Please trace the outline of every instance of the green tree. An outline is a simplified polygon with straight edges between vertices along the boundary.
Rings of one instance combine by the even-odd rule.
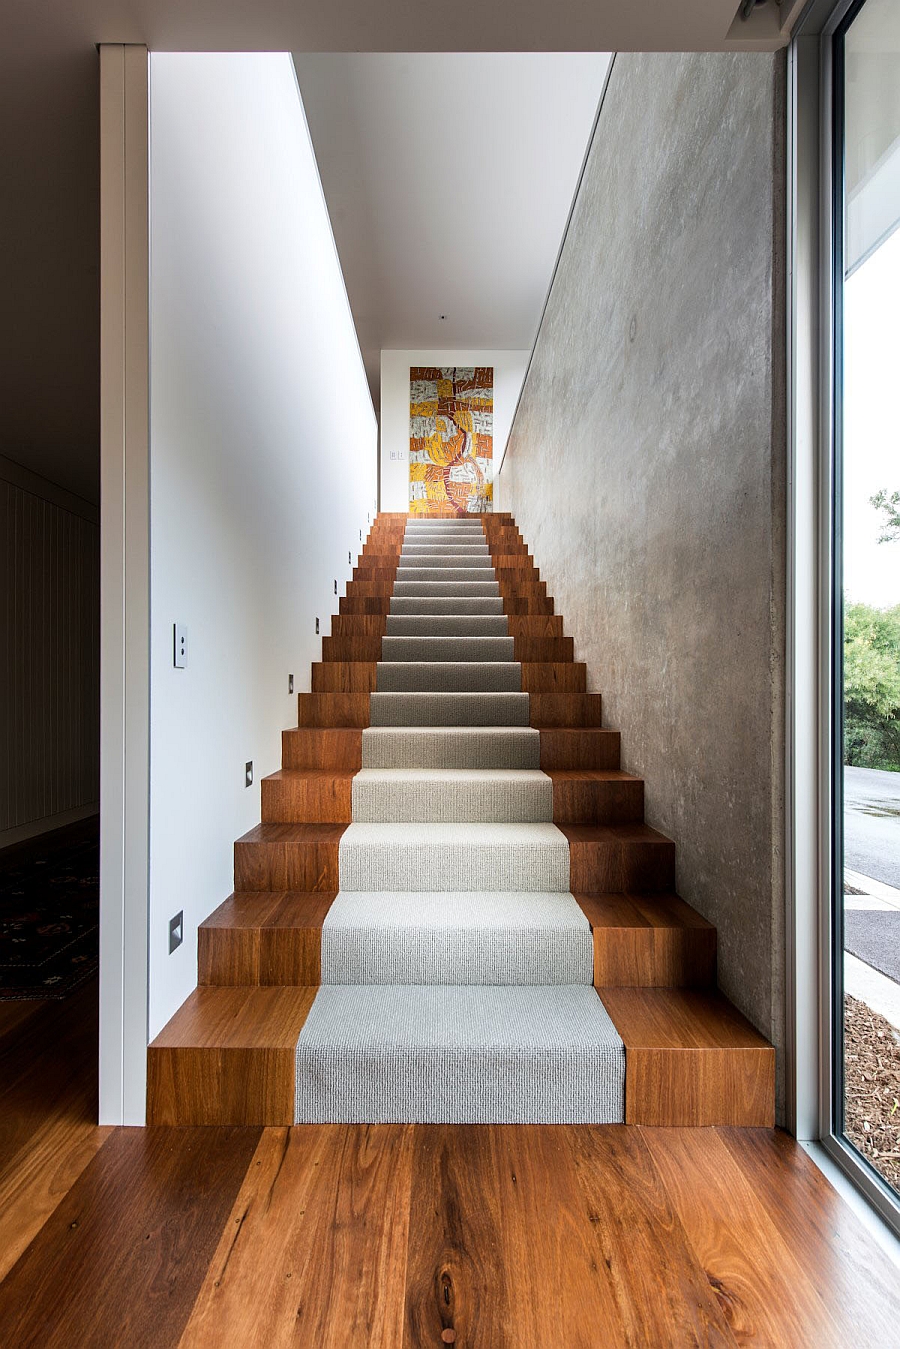
[[[870,504],[883,514],[884,518],[878,540],[879,543],[891,542],[900,539],[900,490],[889,494],[886,490],[882,489],[870,498]]]
[[[844,613],[844,649],[845,763],[900,771],[900,604],[884,611],[862,603],[846,603]]]

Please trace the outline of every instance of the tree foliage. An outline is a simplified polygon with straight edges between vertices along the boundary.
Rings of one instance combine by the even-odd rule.
[[[900,605],[883,610],[861,603],[846,603],[844,613],[844,657],[845,761],[849,764],[900,771]]]
[[[883,489],[870,498],[870,504],[884,515],[878,540],[879,543],[891,542],[900,539],[900,490],[889,493]]]

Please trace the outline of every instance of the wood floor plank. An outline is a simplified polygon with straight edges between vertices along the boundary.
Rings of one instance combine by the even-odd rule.
[[[596,1241],[601,1266],[607,1270],[625,1340],[630,1345],[686,1345],[731,1346],[736,1343],[725,1316],[712,1293],[702,1268],[698,1265],[645,1143],[636,1129],[615,1125],[592,1127],[567,1126],[564,1136],[586,1207],[586,1220]]]
[[[406,1331],[404,1343],[410,1349],[450,1342],[468,1349],[531,1345],[593,1346],[625,1344],[605,1269],[598,1267],[589,1223],[584,1219],[562,1130],[537,1126],[419,1126],[416,1136],[409,1242]]]
[[[775,1227],[816,1278],[821,1295],[845,1326],[846,1344],[887,1345],[900,1340],[900,1273],[885,1254],[874,1244],[858,1218],[796,1141],[782,1130],[747,1130],[723,1127],[717,1131]]]
[[[212,1128],[206,1129],[118,1129],[93,1159],[0,1286],[0,1320],[4,1343],[19,1349],[70,1349],[74,1346],[108,1349],[167,1349],[178,1342],[260,1136],[259,1129]]]
[[[356,1344],[378,1349],[394,1349],[402,1340],[413,1126],[307,1126],[265,1131],[183,1336],[182,1349],[218,1349],[222,1344],[264,1348],[295,1344],[341,1347]]]
[[[737,1341],[784,1349],[813,1344],[819,1349],[847,1349],[848,1341],[839,1313],[827,1291],[823,1298],[819,1277],[770,1216],[756,1193],[752,1179],[737,1162],[716,1129],[641,1128],[642,1133],[691,1246]]]
[[[28,1143],[0,1174],[0,1281],[4,1278],[70,1190],[113,1131],[110,1127],[98,1127],[93,1116],[87,1119],[51,1118],[33,1134]]]
[[[97,1124],[97,1017],[98,993],[95,979],[67,999],[39,1003],[39,1011],[5,1036],[0,1052],[0,1174],[16,1162],[21,1149],[30,1146],[38,1132],[52,1121],[68,1122],[74,1127]]]

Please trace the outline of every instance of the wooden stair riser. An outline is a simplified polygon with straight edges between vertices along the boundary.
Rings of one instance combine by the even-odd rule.
[[[541,697],[585,697],[586,679],[586,668],[582,663],[545,661],[531,662],[521,662],[521,691]],[[312,693],[370,693],[376,691],[377,660],[328,660],[312,665]]]
[[[557,769],[616,769],[620,767],[620,755],[621,737],[619,732],[598,727],[580,727],[540,728],[540,767],[546,771]]]
[[[273,891],[324,891],[337,892],[339,888],[338,861],[339,838],[344,828],[335,824],[330,838],[298,841],[237,841],[235,847],[234,880],[235,890],[244,891],[256,890]]]
[[[332,769],[340,771],[358,771],[362,765],[362,733],[360,729],[299,727],[282,731],[282,764],[285,769]]]
[[[660,834],[653,837],[626,839],[614,835],[607,837],[592,835],[587,827],[579,825],[561,825],[569,841],[570,865],[570,887],[573,892],[587,895],[614,892],[667,892],[675,889],[675,847],[673,842]]]
[[[592,927],[594,950],[594,983],[597,988],[629,987],[714,988],[716,977],[716,929],[676,896],[667,894],[651,895],[575,895]]]
[[[370,723],[370,701],[368,693],[325,693],[301,693],[298,698],[298,723],[301,728],[367,728]]]
[[[263,823],[350,823],[352,819],[352,783],[354,772],[349,770],[294,770],[264,778],[261,783],[261,810]],[[574,775],[563,778],[549,774],[553,780],[552,803],[552,820],[558,824],[593,824],[612,825],[639,822],[643,819],[643,782],[629,777],[608,779]]]
[[[596,693],[574,694],[547,694],[530,694],[529,706],[530,724],[540,729],[557,727],[564,728],[583,727],[598,728],[602,726],[602,696]]]

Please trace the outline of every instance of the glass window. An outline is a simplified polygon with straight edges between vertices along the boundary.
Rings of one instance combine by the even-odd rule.
[[[842,954],[835,971],[837,1044],[837,1129],[893,1190],[900,1191],[900,227],[900,3],[896,0],[867,0],[851,14],[835,44],[839,205],[836,292],[836,668],[839,697],[835,720],[843,752],[836,767],[836,950]]]

